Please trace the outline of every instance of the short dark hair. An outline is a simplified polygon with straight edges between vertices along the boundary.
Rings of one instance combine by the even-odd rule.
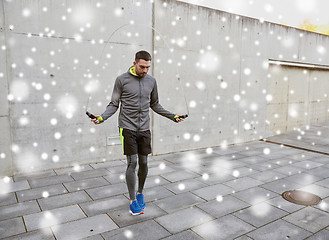
[[[135,61],[137,62],[141,59],[145,60],[146,61],[151,61],[152,59],[151,55],[146,51],[143,50],[138,52],[135,55]]]

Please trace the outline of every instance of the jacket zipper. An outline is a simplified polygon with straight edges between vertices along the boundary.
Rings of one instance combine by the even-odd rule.
[[[139,77],[139,88],[140,92],[139,99],[139,125],[138,130],[140,130],[141,126],[141,97],[142,93],[141,88],[141,80]]]

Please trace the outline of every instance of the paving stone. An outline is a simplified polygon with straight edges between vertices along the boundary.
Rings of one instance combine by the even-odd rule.
[[[108,185],[106,186],[89,189],[86,190],[86,191],[94,200],[104,198],[119,195],[128,192],[128,190],[127,185],[123,183],[118,183],[120,184]]]
[[[186,193],[183,193],[169,197],[166,198],[161,200],[154,201],[154,203],[162,209],[169,213],[176,211],[180,209],[189,207],[199,203],[201,203],[205,201],[189,192]]]
[[[105,239],[112,240],[130,239],[139,240],[154,240],[161,239],[171,234],[167,231],[161,226],[154,221],[153,220],[149,220],[144,222],[143,222],[115,230],[108,232],[102,234],[102,235]]]
[[[124,206],[127,206],[127,204],[129,200],[125,197],[123,195],[119,195],[119,196],[112,197],[94,201],[91,201],[79,204],[80,206],[87,215],[88,216],[93,216],[98,215],[102,213],[106,213],[110,211],[111,210],[120,208]]]
[[[66,239],[74,240],[75,239],[80,239],[88,237],[116,229],[118,228],[116,224],[105,214],[99,215],[83,219],[59,225],[53,226],[52,229],[54,233],[57,240]]]
[[[145,189],[148,188],[152,188],[154,187],[163,185],[171,183],[169,181],[165,179],[160,176],[154,176],[152,177],[147,177],[144,187]]]
[[[73,206],[61,207],[63,208],[58,208],[51,210],[45,211],[38,213],[27,215],[23,217],[28,231],[32,231],[37,229],[50,227],[56,225],[67,222],[83,218],[87,217],[86,216],[80,208],[76,205],[71,205]]]
[[[319,232],[308,238],[306,239],[309,240],[328,240],[329,238],[329,231],[327,230],[323,230]]]
[[[167,180],[169,180],[171,182],[175,182],[184,180],[194,178],[201,176],[199,174],[193,173],[189,171],[177,171],[173,172],[160,175]]]
[[[55,171],[57,175],[61,175],[66,174],[71,175],[73,173],[85,172],[86,171],[93,170],[93,168],[91,166],[87,165],[75,165],[77,166],[67,168],[57,169],[53,170]]]
[[[213,149],[213,153],[215,153],[221,155],[225,155],[237,153],[239,152],[239,154],[243,154],[243,156],[245,151],[246,153],[245,147],[243,146],[237,146],[233,147],[223,148]]]
[[[265,203],[260,203],[247,208],[233,214],[235,216],[256,227],[259,227],[283,217],[287,215],[288,215],[288,213],[284,211],[272,206],[270,204],[263,202]]]
[[[191,192],[202,198],[207,200],[211,200],[216,198],[218,196],[222,196],[230,194],[234,191],[234,189],[230,187],[226,186],[222,184],[218,184],[210,186],[201,188],[197,190]]]
[[[320,181],[316,182],[316,185],[324,187],[328,187],[329,185],[329,178],[325,179],[324,179]]]
[[[329,160],[329,156],[324,156],[322,155],[318,157],[312,159],[312,161],[324,164],[328,164]]]
[[[222,183],[235,179],[234,175],[233,177],[230,171],[226,170],[227,171],[222,171],[214,173],[210,173],[210,171],[204,171],[202,175],[204,176],[197,178],[195,178],[195,179],[208,185],[212,185]]]
[[[315,162],[311,159],[312,160],[308,160],[300,162],[293,164],[294,166],[306,169],[311,169],[319,167],[323,165],[323,164],[316,162]]]
[[[249,207],[250,205],[236,198],[229,195],[222,197],[217,200],[217,199],[207,202],[199,204],[196,206],[198,207],[212,216],[216,218],[218,218],[228,214],[230,214],[239,210]]]
[[[136,216],[132,216],[129,212],[129,201],[126,201],[126,206],[119,209],[114,210],[110,210],[108,213],[109,215],[113,220],[120,228],[124,227],[155,218],[156,217],[162,216],[166,214],[166,212],[161,209],[157,206],[155,204],[151,203],[146,204],[146,207],[143,214]]]
[[[6,183],[2,182],[0,184],[0,195],[7,194],[18,191],[27,190],[25,189],[30,189],[30,187],[26,179],[21,181],[15,182],[10,182]]]
[[[162,239],[165,240],[178,240],[176,239],[183,240],[201,240],[203,239],[196,234],[190,230],[186,230],[186,231],[181,232],[165,238]]]
[[[329,188],[324,188],[326,187],[319,186],[315,184],[313,184],[306,186],[298,189],[304,191],[311,193],[312,193],[319,196],[319,197],[324,198],[329,196]]]
[[[273,151],[271,148],[272,148],[272,146],[268,148],[271,150],[270,154],[262,154],[262,158],[263,157],[267,159],[278,159],[282,158],[286,156],[286,153],[284,152]]]
[[[15,193],[8,193],[6,194],[0,194],[0,206],[10,205],[12,204],[17,203],[17,202],[16,198]]]
[[[259,203],[278,196],[279,195],[263,188],[259,187],[255,187],[245,190],[241,191],[237,193],[233,194],[233,196],[252,205]]]
[[[244,177],[229,181],[224,183],[224,184],[230,187],[235,191],[240,191],[257,186],[263,184],[263,182],[249,177]]]
[[[84,191],[80,191],[78,192],[68,193],[51,197],[38,200],[40,206],[43,211],[66,206],[72,205],[85,202],[92,200]]]
[[[294,163],[298,163],[298,161],[296,160],[290,159],[285,157],[285,158],[276,159],[268,161],[271,162],[269,163],[275,164],[282,167],[289,166],[293,166]]]
[[[190,180],[186,180],[178,182],[168,184],[164,185],[164,187],[173,192],[176,194],[177,194],[190,191],[204,187],[209,186],[195,179],[188,179]]]
[[[286,165],[288,166],[284,166],[279,168],[274,169],[274,171],[290,176],[296,174],[301,173],[306,171],[305,169],[301,168],[291,165]]]
[[[313,233],[317,232],[322,229],[328,226],[329,226],[329,217],[328,213],[312,207],[307,207],[289,215],[284,218],[283,219],[295,225],[300,227]]]
[[[28,200],[39,199],[44,198],[43,194],[45,193],[49,196],[59,195],[60,194],[67,193],[67,191],[63,185],[61,184],[57,184],[59,185],[46,186],[44,187],[31,189],[17,192],[17,197],[19,201],[19,202],[30,201]]]
[[[95,235],[88,237],[82,239],[84,240],[104,240],[104,238],[100,235],[102,234],[97,234],[99,235]]]
[[[112,167],[106,168],[106,170],[107,170],[111,173],[108,175],[115,174],[125,174],[127,168],[127,164],[125,163],[124,165],[120,165]]]
[[[313,207],[323,211],[325,211],[329,213],[329,197],[325,198],[322,199],[322,200],[318,205],[314,205]]]
[[[81,180],[67,183],[64,183],[64,185],[69,192],[78,191],[90,188],[103,186],[108,185],[109,185],[109,182],[107,181],[102,177],[98,177],[96,178],[85,179]]]
[[[52,232],[50,228],[43,228],[42,230],[38,230],[29,232],[16,235],[12,237],[5,238],[5,240],[55,240],[55,239]]]
[[[40,209],[36,201],[29,201],[31,202],[18,203],[11,205],[0,207],[0,221],[7,219],[13,218],[33,213],[40,212]]]
[[[294,204],[282,198],[282,196],[279,196],[275,198],[267,201],[266,202],[278,208],[288,212],[290,213],[294,212],[303,208],[305,208],[305,206]]]
[[[237,240],[253,240],[247,236],[244,235],[242,236],[234,239]]]
[[[255,230],[252,232],[247,234],[253,239],[258,240],[280,239],[298,240],[303,239],[304,239],[310,236],[312,233],[305,231],[305,230],[294,225],[282,220],[278,220],[265,226]]]
[[[171,233],[174,234],[180,232],[209,221],[214,219],[213,217],[201,210],[195,207],[185,209],[181,210],[175,212],[155,219],[156,221]]]
[[[224,239],[222,240],[232,239],[240,236],[254,229],[254,227],[231,215],[229,215],[206,223],[196,227],[193,227],[192,230],[201,236],[205,239],[210,240],[219,240]]]
[[[261,156],[254,155],[250,155],[250,157],[248,157],[240,159],[240,161],[244,162],[250,165],[254,164],[263,163],[268,161],[269,160]]]
[[[294,160],[302,161],[313,158],[313,156],[309,154],[301,153],[293,155],[291,155],[286,157]]]
[[[274,181],[280,179],[285,178],[287,175],[282,174],[277,172],[275,172],[272,170],[267,170],[269,171],[265,171],[248,176],[257,180],[261,181],[265,183]]]
[[[321,178],[329,178],[329,168],[327,167],[322,166],[322,167],[315,168],[308,171],[307,173]]]
[[[225,155],[222,156],[225,157],[225,156],[230,157],[230,160],[237,160],[248,157],[245,155],[241,153],[243,152],[233,152],[233,153]],[[239,161],[239,163],[245,165],[245,163]]]
[[[70,176],[66,174],[65,175],[53,176],[49,176],[44,178],[32,179],[28,180],[29,183],[32,188],[36,188],[45,186],[57,184],[61,183],[70,182],[74,181],[74,179]]]
[[[7,219],[9,220],[0,221],[0,239],[11,236],[26,232],[22,218],[23,217],[16,217],[18,218]]]
[[[124,183],[126,182],[125,177],[125,173],[111,173],[110,175],[104,176],[102,177],[105,179],[113,185],[119,183]]]
[[[121,160],[115,160],[113,161],[100,162],[98,163],[90,164],[91,167],[95,169],[106,168],[108,168],[118,166],[127,165]]]
[[[293,181],[291,182],[297,183],[304,186],[307,185],[311,184],[318,181],[322,179],[322,178],[317,177],[306,173],[300,173],[286,178],[286,180]]]
[[[90,170],[81,172],[77,172],[71,173],[71,176],[76,180],[80,180],[85,179],[98,177],[103,176],[110,175],[110,172],[105,169],[98,169],[94,170]]]
[[[239,174],[240,179],[241,177],[245,177],[256,173],[258,173],[260,172],[256,170],[248,167],[243,167],[241,168],[234,168],[231,170],[231,174],[235,173],[233,172],[238,172]]]
[[[28,173],[15,174],[13,177],[16,183],[17,182],[25,180],[29,180],[37,178],[41,178],[46,177],[55,176],[56,174],[54,170],[48,170],[44,171],[40,171]]]
[[[255,156],[262,155],[263,153],[263,151],[259,149],[249,149],[251,150],[247,150],[243,151],[243,154],[247,156]]]
[[[265,172],[264,171],[272,170],[276,168],[279,168],[280,166],[276,164],[274,164],[270,162],[262,162],[264,163],[252,164],[254,165],[249,165],[250,168],[255,170],[260,171],[255,173]]]
[[[162,170],[163,170],[168,167],[169,167],[169,169],[173,168],[174,169],[180,166],[176,165],[178,164],[174,164],[168,161],[161,159],[163,160],[152,161],[148,161],[148,168],[152,169],[154,168],[158,168]]]
[[[204,161],[203,162],[204,166],[209,168],[209,173],[216,173],[219,171],[227,170],[231,173],[232,169],[239,168],[241,168],[247,165],[248,164],[241,161],[229,159],[222,159],[223,157],[220,158],[217,158],[212,160]]]
[[[280,194],[281,194],[286,191],[291,190],[295,190],[303,186],[296,183],[294,183],[285,179],[280,179],[275,181],[261,185],[261,187],[277,193]]]
[[[162,186],[157,186],[159,187],[155,187],[146,189],[143,190],[144,197],[144,201],[146,202],[155,201],[161,199],[168,198],[166,197],[174,196],[174,193],[173,193]],[[125,194],[128,199],[129,199],[129,195],[127,194]]]

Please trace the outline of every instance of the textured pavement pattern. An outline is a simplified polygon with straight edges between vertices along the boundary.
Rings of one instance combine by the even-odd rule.
[[[241,240],[296,239],[329,239],[329,122],[305,129],[274,137],[268,139],[272,143],[259,141],[222,148],[207,149],[149,157],[149,172],[144,192],[146,204],[145,214],[138,216],[131,216],[128,212],[128,193],[125,181],[126,163],[124,159],[80,166],[80,167],[58,169],[2,179],[0,185],[0,239],[7,239],[139,239],[164,239],[168,240],[185,239],[237,239]],[[297,189],[303,190],[320,196],[323,200],[319,205],[306,207],[288,202],[280,196],[284,191]],[[300,148],[281,146],[281,143]]]

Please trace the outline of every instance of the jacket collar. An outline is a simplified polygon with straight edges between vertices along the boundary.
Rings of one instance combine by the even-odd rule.
[[[134,76],[139,77],[136,73],[135,68],[135,66],[133,66],[129,68],[129,73]]]

